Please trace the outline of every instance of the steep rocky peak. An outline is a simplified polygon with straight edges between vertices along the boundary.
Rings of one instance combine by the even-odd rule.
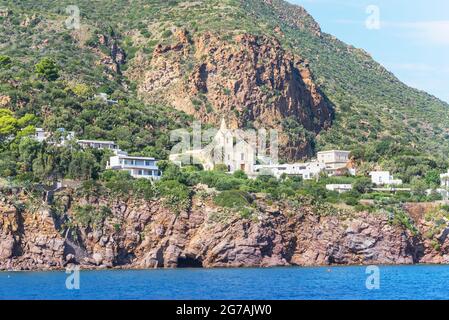
[[[208,32],[198,36],[191,36],[183,30],[175,34],[175,41],[171,44],[157,46],[150,61],[143,59],[128,71],[128,75],[139,83],[138,89],[140,96],[151,101],[159,99],[205,122],[219,124],[223,114],[227,115],[230,126],[235,128],[258,127],[274,128],[287,133],[283,125],[285,119],[294,119],[296,124],[312,134],[316,134],[332,125],[333,109],[315,83],[307,61],[283,48],[279,40],[273,37],[244,33],[235,36],[231,39],[225,39],[216,33]],[[288,146],[288,150],[280,150],[286,158],[300,158],[312,153],[310,144],[300,137],[289,138],[280,136],[284,145]]]

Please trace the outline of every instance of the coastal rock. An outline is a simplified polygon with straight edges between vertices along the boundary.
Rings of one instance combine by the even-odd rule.
[[[5,238],[0,240],[0,261],[3,260],[5,260],[11,258],[13,255],[14,251],[13,251],[15,243],[14,239],[12,235],[7,235]]]
[[[92,257],[92,258],[96,265],[101,265],[103,261],[103,255],[100,253],[94,253]]]
[[[400,225],[392,224],[387,215],[360,212],[317,214],[313,208],[306,206],[294,208],[280,200],[275,206],[269,205],[264,197],[254,197],[258,212],[248,219],[241,218],[237,212],[215,206],[212,200],[194,196],[191,211],[175,214],[158,201],[147,202],[142,200],[129,199],[125,204],[121,202],[109,204],[113,214],[101,224],[94,226],[78,226],[69,233],[48,214],[35,214],[25,211],[19,212],[4,199],[0,201],[0,270],[29,270],[60,269],[69,264],[79,264],[83,268],[164,268],[187,267],[262,267],[298,265],[305,266],[328,265],[440,263],[449,263],[449,241],[444,227],[436,232],[433,240],[419,235],[427,234],[432,226],[425,218],[425,210],[412,213],[419,233],[413,232]],[[72,216],[72,207],[79,204],[108,205],[107,200],[91,198],[71,198],[65,215]],[[118,229],[116,221],[121,221]],[[61,234],[68,235],[64,239]],[[413,206],[407,208],[413,211]]]

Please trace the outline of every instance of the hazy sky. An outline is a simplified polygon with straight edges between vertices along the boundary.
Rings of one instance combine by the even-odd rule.
[[[292,3],[302,5],[320,24],[324,32],[332,34],[341,40],[356,47],[364,49],[402,81],[411,86],[428,92],[449,103],[449,0],[301,0],[288,0]],[[380,18],[378,28],[375,22],[377,13]]]

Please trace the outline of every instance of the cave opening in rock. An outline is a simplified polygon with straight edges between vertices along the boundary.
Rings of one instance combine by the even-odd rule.
[[[202,261],[199,259],[192,257],[187,256],[185,257],[178,257],[177,264],[178,268],[202,268],[203,266]]]

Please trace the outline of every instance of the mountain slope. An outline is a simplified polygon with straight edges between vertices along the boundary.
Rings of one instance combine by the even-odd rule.
[[[2,1],[0,7],[10,8],[10,13],[1,19],[3,32],[8,35],[0,45],[0,53],[12,56],[16,63],[13,69],[2,73],[2,96],[13,97],[9,107],[20,114],[31,111],[46,123],[73,128],[85,137],[118,139],[131,149],[138,150],[148,139],[139,142],[128,137],[129,131],[113,129],[113,124],[95,120],[82,104],[87,100],[75,95],[58,106],[47,106],[38,96],[48,96],[55,84],[43,84],[44,88],[27,89],[34,64],[42,57],[51,56],[57,60],[65,89],[73,84],[86,84],[97,92],[108,91],[125,104],[138,95],[145,103],[137,102],[142,113],[164,114],[160,122],[166,123],[181,116],[176,109],[208,122],[217,123],[224,114],[234,127],[273,127],[281,130],[281,156],[286,159],[297,159],[312,155],[317,149],[336,147],[355,149],[354,156],[367,161],[382,161],[391,156],[439,156],[449,151],[448,130],[449,109],[447,104],[425,93],[406,86],[362,50],[350,46],[321,31],[315,20],[302,8],[280,0],[169,1],[151,0],[93,2],[82,0],[77,2],[81,13],[81,30],[67,30],[64,26],[68,1],[42,1],[38,4],[32,1]],[[121,126],[134,121],[132,116],[122,120]],[[169,148],[170,144],[161,141],[159,148]],[[138,132],[142,126],[140,122],[133,131]],[[66,104],[81,105],[75,108]]]
[[[320,140],[321,144],[331,146],[359,145],[365,143],[388,138],[418,151],[444,154],[448,147],[447,137],[448,131],[448,104],[432,96],[404,85],[395,76],[373,60],[366,52],[343,43],[331,35],[317,32],[317,28],[312,22],[312,27],[300,27],[293,25],[286,19],[278,19],[279,15],[276,11],[287,12],[292,11],[292,6],[282,1],[275,0],[267,1],[245,1],[247,9],[251,12],[255,21],[270,26],[267,30],[281,24],[283,32],[282,38],[286,45],[309,61],[310,67],[319,86],[336,107],[337,118],[332,127]],[[282,8],[270,11],[271,7]],[[298,12],[304,14],[301,8]]]

